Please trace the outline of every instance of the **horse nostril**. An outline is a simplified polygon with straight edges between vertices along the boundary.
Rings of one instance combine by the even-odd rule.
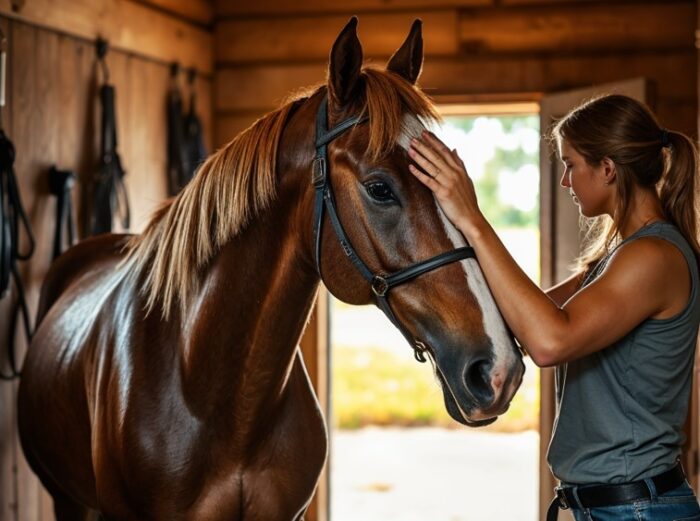
[[[489,405],[494,400],[494,392],[491,386],[491,378],[490,374],[492,367],[492,363],[490,359],[486,358],[477,358],[471,361],[465,372],[465,383],[468,390],[475,399],[478,405],[483,406]]]

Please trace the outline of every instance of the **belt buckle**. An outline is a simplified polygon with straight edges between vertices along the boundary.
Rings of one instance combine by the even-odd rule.
[[[566,510],[570,508],[565,492],[563,487],[555,487],[555,494],[559,504],[559,506],[562,510]]]

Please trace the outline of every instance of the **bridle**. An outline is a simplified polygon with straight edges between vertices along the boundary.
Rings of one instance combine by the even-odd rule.
[[[380,308],[405,337],[414,350],[414,357],[420,362],[426,362],[425,352],[428,348],[422,341],[415,339],[396,317],[388,301],[388,293],[390,289],[409,281],[423,274],[459,260],[476,257],[474,249],[469,246],[458,248],[435,256],[390,274],[373,273],[356,253],[341,224],[336,209],[328,169],[328,144],[352,128],[367,121],[367,117],[359,116],[348,118],[328,131],[327,124],[328,102],[326,95],[318,108],[316,120],[316,155],[313,161],[312,181],[315,189],[314,221],[315,253],[316,268],[321,279],[321,242],[324,208],[328,213],[329,219],[344,252],[371,287]]]

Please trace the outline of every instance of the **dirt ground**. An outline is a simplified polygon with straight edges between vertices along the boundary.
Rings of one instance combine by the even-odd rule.
[[[365,428],[357,431],[335,431],[332,437],[331,500],[331,521],[536,521],[539,434],[532,431],[515,434],[485,433],[477,430],[428,428]]]

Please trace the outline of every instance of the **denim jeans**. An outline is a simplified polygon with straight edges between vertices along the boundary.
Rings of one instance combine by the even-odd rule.
[[[594,508],[576,508],[573,504],[571,510],[576,521],[700,521],[700,507],[693,491],[687,482],[678,487],[659,496],[651,480],[646,480],[651,493],[651,498],[620,505]]]

